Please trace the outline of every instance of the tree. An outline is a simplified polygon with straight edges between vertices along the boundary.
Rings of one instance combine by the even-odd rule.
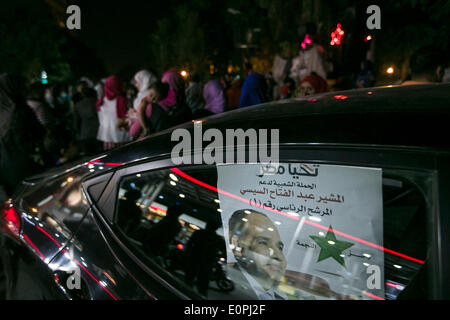
[[[222,69],[226,68],[227,60],[229,56],[232,45],[223,17],[224,8],[219,4],[201,0],[197,0],[187,4],[185,3],[174,6],[169,14],[170,18],[163,18],[157,21],[149,37],[148,50],[149,60],[153,61],[155,66],[159,68],[158,72],[162,72],[170,68],[186,68],[190,71],[202,75],[204,79],[208,76],[210,64],[218,66]]]
[[[450,2],[442,0],[433,1],[415,0],[402,0],[394,2],[386,1],[380,1],[379,5],[381,9],[382,19],[382,28],[376,34],[376,64],[381,67],[378,70],[380,75],[384,70],[384,66],[391,63],[401,70],[400,78],[404,78],[408,75],[409,69],[409,58],[416,50],[430,45],[434,45],[438,47],[444,52],[448,52],[450,48],[450,41],[448,35],[450,31]]]
[[[5,4],[1,7],[0,18],[2,22],[0,26],[0,41],[1,45],[0,56],[0,72],[7,72],[13,74],[20,74],[31,80],[40,78],[40,71],[46,70],[49,77],[49,83],[71,81],[84,75],[100,76],[105,72],[102,64],[92,51],[72,36],[64,26],[58,24],[58,20],[52,14],[50,8],[45,3],[38,1],[19,1]]]

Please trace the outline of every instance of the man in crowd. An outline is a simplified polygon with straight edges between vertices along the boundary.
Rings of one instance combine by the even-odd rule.
[[[402,83],[402,85],[411,85],[433,83],[442,81],[443,74],[442,70],[444,65],[444,56],[440,49],[433,46],[429,46],[420,49],[413,53],[410,59],[410,79]]]

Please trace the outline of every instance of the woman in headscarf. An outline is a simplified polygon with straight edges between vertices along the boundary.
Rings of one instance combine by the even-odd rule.
[[[224,112],[225,106],[226,100],[225,102],[224,92],[223,88],[221,84],[218,80],[211,80],[204,85],[203,92],[203,96],[205,103],[204,109],[209,111],[214,114],[216,114]]]
[[[267,85],[264,77],[260,74],[251,72],[247,77],[243,84],[242,91],[239,103],[239,108],[244,107],[260,104],[266,102],[266,96],[267,89],[266,91]]]
[[[154,83],[158,80],[156,76],[154,74],[147,70],[139,70],[141,71],[137,72],[133,78],[133,82],[138,91],[136,98],[134,100],[133,105],[133,109],[137,111],[139,104],[143,98],[147,96],[149,89],[153,83]]]
[[[12,195],[19,185],[21,180],[30,175],[36,173],[41,168],[35,161],[36,147],[39,147],[43,139],[45,132],[43,127],[38,121],[30,107],[26,104],[24,79],[6,74],[0,75],[0,186],[2,186],[8,196]]]
[[[140,103],[148,94],[150,86],[158,80],[154,74],[147,70],[139,70],[134,76],[132,81],[138,92],[137,93],[136,97],[133,101],[133,108],[130,108],[127,113],[127,122],[129,127],[133,123],[136,118],[136,112],[138,108]]]
[[[158,103],[163,109],[167,111],[169,120],[169,127],[177,125],[191,120],[192,116],[192,112],[186,103],[185,92],[185,85],[184,80],[179,73],[174,70],[169,70],[164,73],[161,80],[163,83],[167,83],[169,86],[169,93],[166,99],[163,100]]]
[[[185,105],[184,81],[180,74],[174,70],[169,70],[164,73],[161,79],[162,83],[167,83],[169,86],[169,92],[166,98],[159,102],[161,106],[165,111],[169,112],[172,107],[176,106],[180,106]]]
[[[184,81],[180,74],[172,69],[164,73],[162,77],[161,82],[169,84],[169,90],[167,95],[163,100],[158,101],[158,105],[167,113],[168,118],[166,127],[169,127],[191,120],[192,112],[186,104],[185,98]],[[151,106],[152,104],[144,99],[140,105],[145,109],[145,113],[138,110],[137,114],[142,119],[136,119],[130,127],[130,133],[132,133],[133,137],[141,137],[142,126],[141,123],[143,123],[147,120],[141,117],[145,114],[151,114]]]
[[[122,89],[122,84],[119,78],[115,76],[111,76],[106,79],[103,96],[97,101],[97,110],[100,124],[97,136],[97,139],[103,142],[104,150],[108,150],[126,142],[130,141],[130,137],[127,131],[122,128],[118,128],[118,120],[126,118],[128,107],[128,100],[123,96]]]
[[[167,119],[168,117],[166,111],[158,104],[167,97],[169,89],[169,84],[157,81],[150,87],[148,95],[142,99],[137,112],[137,119],[131,126],[129,132],[130,136],[134,139],[138,139],[152,133],[160,131],[167,128]]]
[[[309,95],[327,92],[327,83],[323,78],[318,75],[314,73],[306,77],[300,82],[300,86],[298,90],[297,97],[301,97]]]

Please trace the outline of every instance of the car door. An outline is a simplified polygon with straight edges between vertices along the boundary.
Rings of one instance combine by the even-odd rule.
[[[126,256],[123,261],[139,268],[140,281],[149,292],[169,292],[176,298],[211,299],[390,299],[439,298],[445,294],[443,287],[446,254],[440,248],[439,175],[443,169],[436,166],[436,154],[431,150],[364,146],[290,144],[281,147],[279,164],[246,164],[173,166],[170,159],[145,162],[118,170],[97,203],[98,213],[104,221],[105,233],[109,232]],[[257,229],[263,229],[258,223],[266,226],[270,234],[260,235]],[[248,229],[236,228],[243,223],[254,225]]]

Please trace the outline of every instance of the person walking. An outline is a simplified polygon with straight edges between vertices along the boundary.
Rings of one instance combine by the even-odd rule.
[[[128,107],[128,100],[123,96],[122,89],[122,84],[119,78],[113,75],[107,78],[104,88],[104,92],[101,98],[96,103],[99,121],[99,128],[97,136],[97,140],[103,141],[103,150],[109,150],[114,148],[131,140],[131,139],[126,129],[118,127],[118,120],[120,119],[124,120],[126,118]]]

